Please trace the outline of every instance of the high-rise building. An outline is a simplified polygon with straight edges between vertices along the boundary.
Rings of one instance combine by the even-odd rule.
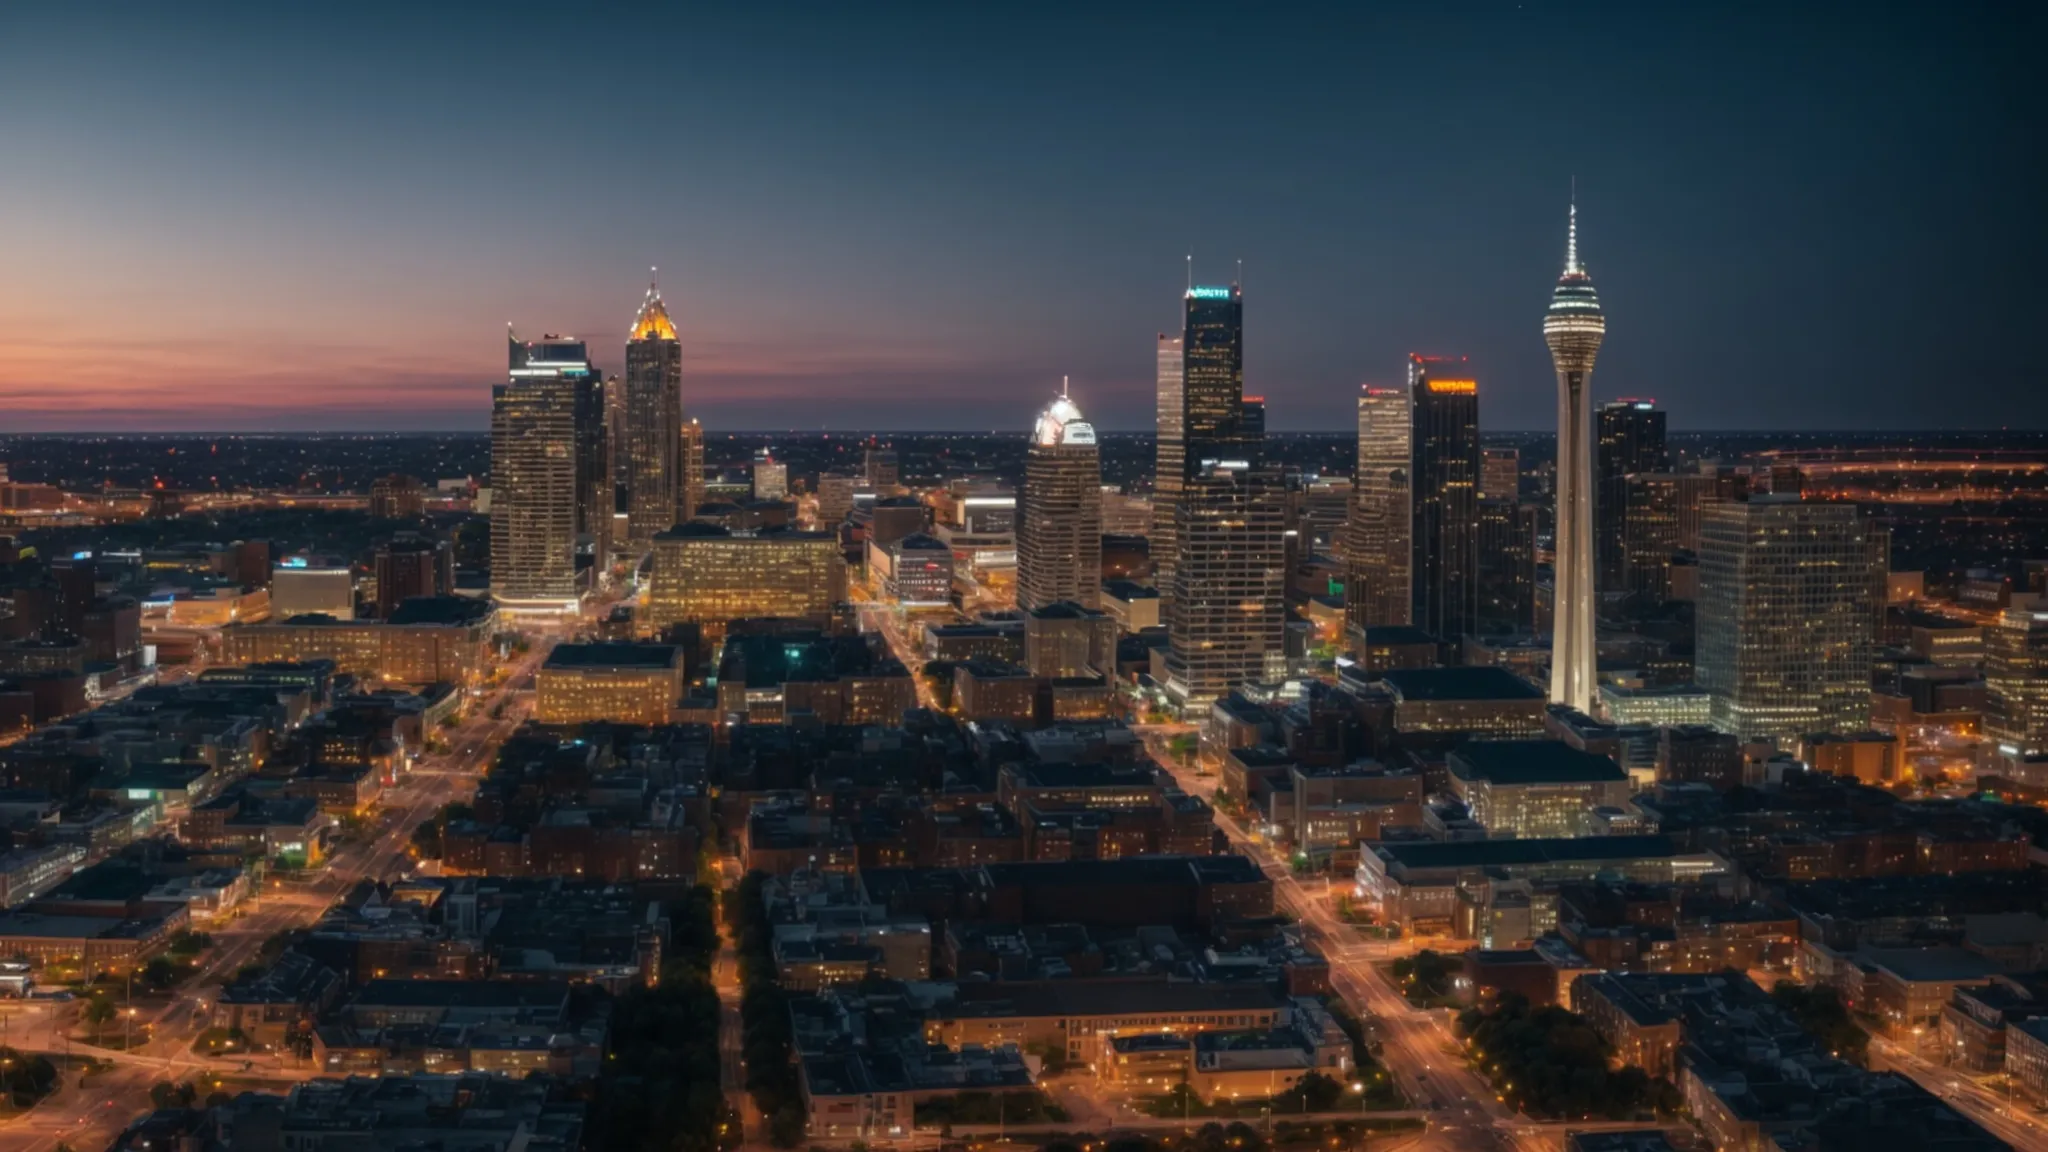
[[[673,625],[688,622],[700,625],[705,642],[715,647],[732,620],[759,617],[802,619],[822,628],[832,625],[835,607],[846,599],[846,565],[835,533],[769,529],[747,537],[715,525],[692,522],[656,535],[645,617],[646,628],[655,634]]]
[[[508,334],[509,356],[508,381],[493,388],[491,490],[491,579],[493,596],[509,609],[561,611],[577,603],[576,557],[579,498],[578,386],[594,377],[582,343],[550,336],[535,345],[520,342]]]
[[[1241,460],[1217,462],[1185,480],[1176,528],[1179,551],[1168,623],[1167,689],[1189,715],[1243,684],[1277,680],[1285,676],[1285,577],[1284,518],[1280,478],[1273,472]]]
[[[1714,726],[1748,740],[1774,737],[1783,748],[1807,733],[1858,733],[1870,727],[1870,670],[1885,566],[1885,534],[1873,530],[1854,505],[1805,502],[1790,496],[1753,496],[1745,501],[1712,502],[1702,507],[1695,679],[1710,693]]]
[[[1161,335],[1157,358],[1160,406],[1154,515],[1158,529],[1152,542],[1156,582],[1169,599],[1182,550],[1177,543],[1178,495],[1187,478],[1205,469],[1209,462],[1245,456],[1239,445],[1247,413],[1243,387],[1242,296],[1238,287],[1190,286],[1185,295],[1182,334],[1176,341]],[[1263,425],[1263,405],[1260,401],[1256,416]]]
[[[756,500],[783,500],[788,496],[787,463],[776,460],[769,449],[763,448],[755,453],[753,468],[753,494]]]
[[[1478,502],[1476,528],[1477,603],[1477,632],[1488,634],[1529,632],[1534,621],[1536,506],[1507,499],[1484,498]]]
[[[1579,260],[1576,238],[1576,204],[1571,207],[1565,265],[1544,318],[1544,332],[1558,380],[1558,417],[1554,551],[1554,591],[1550,701],[1591,715],[1596,690],[1594,533],[1589,385],[1596,357],[1604,337],[1604,317],[1592,281]]]
[[[1184,416],[1182,409],[1184,360],[1182,336],[1158,335],[1156,361],[1157,409],[1154,491],[1151,507],[1152,523],[1148,546],[1154,569],[1154,582],[1164,596],[1169,595],[1174,563],[1177,558],[1176,531],[1177,507],[1185,473]]]
[[[1666,414],[1650,400],[1622,399],[1603,405],[1596,414],[1596,437],[1594,505],[1598,564],[1598,588],[1602,593],[1628,590],[1629,580],[1625,532],[1629,477],[1636,474],[1666,473],[1670,465],[1666,445]]]
[[[817,511],[818,527],[835,531],[853,510],[858,479],[843,473],[825,472],[818,475],[817,482]]]
[[[1482,453],[1480,494],[1483,499],[1515,500],[1519,498],[1520,462],[1518,448],[1483,448]]]
[[[1983,727],[1990,765],[2009,774],[2025,760],[2048,755],[2048,613],[2031,603],[2005,609],[1985,635]]]
[[[1018,607],[1027,611],[1071,601],[1091,610],[1099,607],[1101,598],[1102,516],[1101,472],[1094,430],[1064,390],[1037,419],[1027,450],[1024,481],[1016,538]]]
[[[1619,586],[1609,585],[1609,591],[1621,591],[1657,600],[1670,599],[1670,567],[1674,554],[1698,550],[1700,509],[1705,502],[1715,499],[1716,477],[1699,474],[1654,472],[1629,475],[1621,486],[1623,494],[1622,526],[1623,580]]]
[[[624,412],[628,530],[632,548],[645,551],[656,534],[667,530],[694,513],[694,505],[680,505],[684,489],[680,338],[656,286],[651,284],[628,334],[623,408]]]
[[[900,469],[898,453],[894,450],[871,445],[865,449],[864,467],[867,486],[879,493],[893,490],[900,485]]]
[[[683,520],[691,519],[706,500],[705,489],[704,434],[701,424],[696,418],[690,418],[681,422],[679,455],[681,470],[678,491],[679,509]]]
[[[601,376],[595,370],[574,381],[577,454],[577,540],[579,555],[592,557],[586,575],[593,590],[608,577],[616,503],[611,446],[607,422],[606,387]]]
[[[1410,358],[1411,456],[1411,623],[1448,645],[1455,645],[1472,628],[1476,611],[1476,524],[1480,458],[1477,385],[1465,360],[1418,356]]]
[[[1412,510],[1410,487],[1412,416],[1407,389],[1363,386],[1358,402],[1358,445],[1352,509],[1347,532],[1346,557],[1347,568],[1346,599],[1348,627],[1362,635],[1368,628],[1409,624],[1413,607],[1410,587]]]
[[[454,591],[453,551],[449,542],[415,534],[405,534],[376,546],[373,558],[374,593],[373,612],[377,619],[388,619],[405,600],[417,597],[453,595]]]

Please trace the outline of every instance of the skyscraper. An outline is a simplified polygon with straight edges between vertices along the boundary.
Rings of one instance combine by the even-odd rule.
[[[754,499],[759,500],[784,500],[788,494],[788,473],[787,464],[774,458],[771,449],[763,448],[755,452],[752,474]]]
[[[1186,479],[1175,526],[1180,549],[1168,622],[1167,690],[1185,709],[1199,709],[1245,683],[1279,680],[1285,673],[1285,604],[1284,517],[1281,485],[1275,472],[1240,459],[1215,462]]]
[[[1518,449],[1510,447],[1482,449],[1481,498],[1514,500],[1519,498],[1520,460]]]
[[[1441,644],[1454,645],[1472,628],[1476,611],[1476,524],[1480,458],[1477,384],[1464,360],[1417,356],[1410,358],[1411,454],[1411,623],[1436,637]]]
[[[699,421],[691,417],[680,424],[679,448],[678,505],[681,520],[690,520],[705,501],[704,432]]]
[[[2017,778],[2027,778],[2016,771],[2024,761],[2048,755],[2048,613],[2032,604],[2007,608],[1985,635],[1984,685],[1986,696],[1983,718],[1986,762],[1992,769]]]
[[[1185,463],[1182,400],[1184,362],[1182,336],[1157,336],[1156,361],[1157,416],[1156,421],[1154,492],[1152,504],[1153,526],[1148,542],[1154,573],[1154,584],[1163,597],[1169,595],[1173,568],[1176,557],[1176,516]]]
[[[1027,611],[1070,600],[1092,610],[1100,605],[1102,516],[1100,467],[1095,432],[1063,389],[1036,421],[1027,451],[1024,483],[1016,534],[1017,606]]]
[[[1664,472],[1670,467],[1666,445],[1666,416],[1651,400],[1623,399],[1603,405],[1596,414],[1596,439],[1594,507],[1597,528],[1598,590],[1604,593],[1628,590],[1627,550],[1624,543],[1629,476]]]
[[[655,535],[689,517],[695,507],[683,506],[681,370],[679,336],[656,287],[651,284],[631,328],[627,342],[624,409],[628,534],[634,551],[646,551]]]
[[[1352,509],[1347,528],[1346,561],[1346,606],[1348,627],[1359,632],[1371,627],[1409,624],[1412,615],[1410,526],[1412,513],[1410,487],[1411,406],[1407,389],[1363,386],[1358,401],[1358,445]]]
[[[1554,609],[1549,700],[1591,715],[1596,687],[1594,554],[1593,543],[1591,429],[1587,395],[1591,372],[1605,333],[1604,317],[1591,279],[1579,260],[1576,239],[1576,204],[1570,211],[1566,260],[1544,320],[1545,340],[1551,352],[1558,383],[1558,417],[1554,551]]]
[[[491,579],[493,596],[510,609],[567,610],[578,598],[575,561],[579,505],[578,385],[595,377],[581,342],[546,336],[540,344],[523,344],[508,334],[509,356],[508,381],[493,388],[492,441]]]
[[[593,558],[586,574],[593,589],[608,578],[616,498],[604,379],[594,370],[574,381],[577,452],[577,540],[579,554]]]
[[[1864,731],[1870,724],[1870,669],[1875,638],[1878,594],[1886,561],[1884,533],[1873,531],[1853,504],[1807,503],[1796,497],[1774,495],[1708,503],[1701,510],[1695,679],[1710,695],[1714,726],[1745,739],[1776,738],[1783,747],[1806,733]]]
[[[1478,502],[1476,516],[1476,583],[1477,617],[1474,631],[1484,634],[1528,632],[1534,621],[1536,505],[1526,505],[1512,499],[1483,498]]]

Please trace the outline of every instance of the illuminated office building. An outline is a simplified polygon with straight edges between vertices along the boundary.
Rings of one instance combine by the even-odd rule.
[[[769,449],[763,448],[755,453],[753,468],[753,494],[756,500],[784,500],[788,494],[788,471],[786,463],[776,460]]]
[[[1348,627],[1361,634],[1371,628],[1410,623],[1412,608],[1410,580],[1411,556],[1410,529],[1412,512],[1410,486],[1411,405],[1406,389],[1363,386],[1358,401],[1358,445],[1352,509],[1347,531],[1346,557],[1347,569],[1346,602]]]
[[[1480,490],[1482,498],[1513,500],[1519,498],[1520,471],[1519,450],[1515,448],[1483,448],[1482,453]]]
[[[701,626],[706,644],[715,646],[733,620],[766,617],[804,619],[824,628],[831,626],[836,606],[846,600],[846,567],[835,533],[771,529],[748,537],[708,523],[686,523],[656,536],[644,618],[648,630],[658,633],[677,623],[693,622]]]
[[[1569,221],[1566,261],[1544,320],[1545,340],[1551,352],[1558,383],[1558,417],[1554,551],[1554,584],[1550,700],[1590,715],[1596,686],[1594,533],[1589,380],[1604,334],[1604,316],[1591,279],[1577,257],[1575,203]]]
[[[537,344],[521,343],[508,334],[509,356],[508,381],[493,388],[490,539],[492,594],[502,604],[514,611],[564,611],[577,603],[576,551],[579,516],[579,395],[595,377],[581,342],[550,337]]]
[[[1101,473],[1094,430],[1063,390],[1038,418],[1026,453],[1024,485],[1017,534],[1017,607],[1029,611],[1065,601],[1093,609],[1100,605],[1102,532]]]
[[[847,474],[826,472],[819,474],[817,484],[817,517],[820,528],[835,529],[852,513],[859,479]]]
[[[1658,600],[1672,599],[1671,577],[1672,559],[1679,552],[1696,552],[1699,546],[1701,506],[1717,498],[1715,476],[1698,474],[1639,473],[1626,477],[1622,485],[1622,584],[1608,588]]]
[[[647,549],[656,534],[670,529],[694,512],[694,506],[684,506],[684,445],[681,390],[682,376],[679,336],[656,286],[651,284],[628,334],[623,405],[624,413],[628,533],[634,551]]]
[[[1598,564],[1598,589],[1602,594],[1629,590],[1629,578],[1626,527],[1630,476],[1666,473],[1669,467],[1666,439],[1666,414],[1650,400],[1623,399],[1602,406],[1596,414],[1596,440],[1594,505]]]
[[[1986,697],[1983,715],[1984,740],[1993,766],[2010,774],[2024,760],[2048,755],[2048,613],[2030,605],[2003,610],[1996,624],[1985,632],[1984,688]]]
[[[1477,503],[1476,528],[1477,632],[1488,634],[1529,632],[1534,626],[1536,507],[1508,499],[1484,498]]]
[[[387,620],[347,620],[321,615],[303,615],[288,620],[230,626],[222,630],[222,664],[232,666],[266,663],[296,663],[315,659],[334,661],[337,672],[389,683],[423,686],[439,683],[475,684],[487,669],[490,638],[498,627],[498,614],[490,601],[465,597],[439,596],[412,599],[400,605]]]
[[[449,542],[407,533],[378,545],[374,551],[372,572],[375,589],[372,612],[377,619],[389,619],[404,601],[415,597],[452,595],[454,591],[453,550]]]
[[[951,603],[954,583],[954,555],[944,542],[929,534],[916,533],[883,546],[869,545],[871,575],[889,600],[908,608],[942,607]]]
[[[659,725],[670,724],[674,708],[681,699],[685,664],[683,651],[675,645],[613,642],[557,644],[535,675],[535,720],[540,724],[571,725],[605,721],[628,724]]]
[[[687,520],[705,503],[704,434],[701,424],[695,417],[682,421],[680,428],[680,459],[681,471],[678,500],[681,520]]]
[[[1184,709],[1200,709],[1245,683],[1274,682],[1286,675],[1284,513],[1279,476],[1243,460],[1218,461],[1185,481],[1176,528],[1181,560],[1175,571],[1168,620],[1167,691]]]
[[[1176,557],[1175,521],[1185,466],[1183,400],[1183,337],[1160,334],[1157,339],[1156,360],[1157,401],[1154,490],[1150,511],[1153,520],[1148,542],[1156,586],[1166,595]]]
[[[612,540],[612,527],[616,512],[616,489],[612,480],[612,455],[606,413],[606,386],[595,371],[574,383],[577,461],[577,543],[579,555],[590,557],[588,590],[594,590],[608,577]]]
[[[1411,460],[1410,488],[1411,624],[1436,637],[1440,643],[1455,644],[1473,627],[1476,611],[1476,524],[1480,458],[1477,384],[1464,360],[1417,356],[1410,358]]]
[[[322,614],[345,620],[354,618],[356,609],[355,576],[350,566],[340,562],[313,563],[302,557],[290,557],[277,566],[271,583],[271,611],[273,618],[284,619],[297,615]]]
[[[1859,733],[1870,725],[1872,651],[1886,563],[1884,534],[1873,530],[1854,505],[1811,503],[1784,496],[1753,496],[1746,501],[1715,502],[1702,507],[1695,666],[1697,683],[1711,694],[1714,726],[1747,740],[1774,738],[1785,748],[1808,733]]]

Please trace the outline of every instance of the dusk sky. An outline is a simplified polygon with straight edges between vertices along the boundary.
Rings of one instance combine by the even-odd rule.
[[[1247,391],[1266,395],[1274,429],[1348,429],[1358,384],[1398,382],[1409,350],[1471,356],[1490,431],[1552,427],[1556,400],[1540,319],[1562,259],[1567,202],[1576,177],[1583,251],[1609,318],[1594,394],[1655,396],[1679,429],[2048,427],[2048,312],[2041,4],[1232,4],[228,5],[20,3],[0,14],[0,430],[484,429],[508,320],[523,334],[577,333],[611,371],[652,263],[684,337],[686,409],[712,429],[1024,429],[1063,376],[1099,426],[1150,429],[1153,333],[1175,327],[1189,252],[1199,281],[1227,282],[1244,260]]]

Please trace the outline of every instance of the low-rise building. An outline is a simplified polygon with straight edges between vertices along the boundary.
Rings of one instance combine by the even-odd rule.
[[[601,721],[647,725],[667,724],[682,695],[684,665],[682,649],[674,645],[603,642],[556,645],[536,675],[537,702],[534,719],[543,724],[574,725]]]

